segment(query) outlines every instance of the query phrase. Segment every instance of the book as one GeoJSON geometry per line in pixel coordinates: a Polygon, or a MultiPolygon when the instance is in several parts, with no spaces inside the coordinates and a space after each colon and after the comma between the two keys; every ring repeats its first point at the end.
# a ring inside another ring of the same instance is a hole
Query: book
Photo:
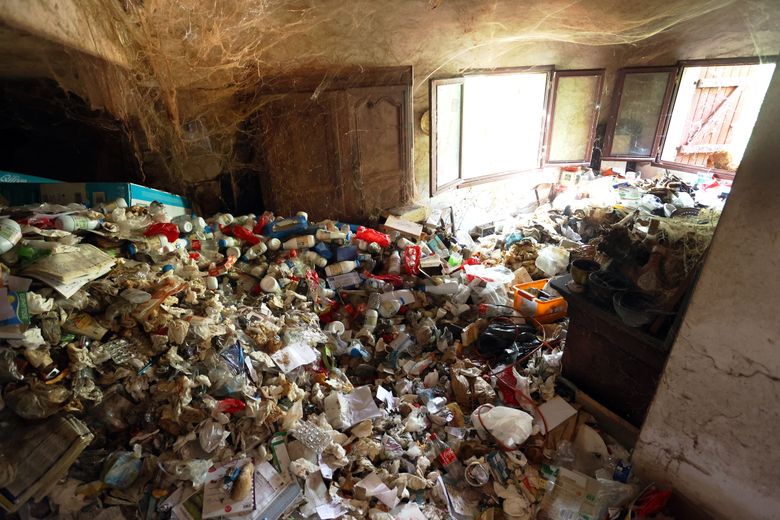
{"type": "Polygon", "coordinates": [[[2,470],[2,476],[11,476],[4,482],[0,482],[0,506],[8,512],[15,512],[33,497],[39,499],[46,495],[57,481],[63,476],[94,437],[86,425],[75,417],[69,416],[56,416],[42,423],[23,426],[10,419],[1,422],[0,435],[0,451],[6,454],[2,470]]]}
{"type": "Polygon", "coordinates": [[[24,275],[40,280],[49,285],[66,297],[70,297],[87,283],[108,273],[112,268],[115,262],[113,258],[95,246],[88,244],[80,244],[66,251],[49,255],[38,260],[23,270],[24,275]]]}

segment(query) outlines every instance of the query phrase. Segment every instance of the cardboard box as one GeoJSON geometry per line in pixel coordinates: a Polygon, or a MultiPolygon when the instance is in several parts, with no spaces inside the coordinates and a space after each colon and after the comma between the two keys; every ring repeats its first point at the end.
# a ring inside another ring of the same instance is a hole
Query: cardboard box
{"type": "Polygon", "coordinates": [[[42,202],[65,204],[76,202],[91,207],[123,197],[130,205],[141,205],[148,206],[151,202],[156,201],[164,205],[169,216],[174,217],[190,213],[190,204],[186,198],[160,190],[129,183],[26,183],[22,184],[10,183],[1,183],[0,192],[10,205],[21,205],[42,202]]]}

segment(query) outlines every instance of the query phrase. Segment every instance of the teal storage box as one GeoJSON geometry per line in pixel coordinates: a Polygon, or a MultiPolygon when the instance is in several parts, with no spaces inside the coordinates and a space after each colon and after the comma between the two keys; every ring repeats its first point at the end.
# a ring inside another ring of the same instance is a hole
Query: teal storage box
{"type": "Polygon", "coordinates": [[[16,206],[41,202],[64,204],[76,202],[91,207],[120,198],[125,199],[129,205],[140,205],[147,206],[155,201],[164,205],[169,216],[173,217],[191,213],[191,208],[188,200],[184,197],[163,191],[130,183],[31,183],[21,184],[1,183],[0,191],[8,204],[16,206]]]}

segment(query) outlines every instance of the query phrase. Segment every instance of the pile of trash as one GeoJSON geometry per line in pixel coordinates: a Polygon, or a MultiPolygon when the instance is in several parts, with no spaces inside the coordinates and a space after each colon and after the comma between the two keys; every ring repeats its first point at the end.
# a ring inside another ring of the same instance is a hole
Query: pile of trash
{"type": "Polygon", "coordinates": [[[537,247],[546,226],[477,241],[447,228],[389,218],[381,230],[332,221],[310,222],[304,212],[292,217],[218,214],[208,219],[186,214],[170,218],[162,204],[129,207],[121,199],[91,210],[79,205],[6,208],[0,222],[1,285],[0,290],[0,396],[0,506],[25,518],[229,518],[513,519],[604,518],[609,509],[627,505],[639,492],[630,475],[629,452],[595,429],[593,420],[555,394],[567,320],[544,322],[517,311],[513,287],[541,277],[547,270],[537,247]]]}

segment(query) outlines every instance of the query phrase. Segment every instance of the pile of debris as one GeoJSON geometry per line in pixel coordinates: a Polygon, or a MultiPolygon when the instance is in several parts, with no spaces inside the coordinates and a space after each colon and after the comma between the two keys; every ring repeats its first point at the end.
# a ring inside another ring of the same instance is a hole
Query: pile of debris
{"type": "MultiPolygon", "coordinates": [[[[580,248],[586,218],[552,227],[542,222],[475,241],[450,229],[389,218],[382,231],[333,221],[310,222],[304,212],[292,217],[218,214],[208,220],[188,214],[170,218],[161,204],[130,207],[121,199],[92,210],[77,205],[6,208],[0,222],[0,253],[2,257],[0,379],[2,394],[0,421],[0,505],[27,518],[368,518],[377,519],[512,518],[604,518],[610,508],[628,504],[639,489],[630,480],[629,454],[555,392],[567,322],[527,310],[516,288],[550,274],[551,264],[563,263],[539,244],[564,237],[580,248]]],[[[555,298],[545,282],[532,295],[555,298]]]]}

